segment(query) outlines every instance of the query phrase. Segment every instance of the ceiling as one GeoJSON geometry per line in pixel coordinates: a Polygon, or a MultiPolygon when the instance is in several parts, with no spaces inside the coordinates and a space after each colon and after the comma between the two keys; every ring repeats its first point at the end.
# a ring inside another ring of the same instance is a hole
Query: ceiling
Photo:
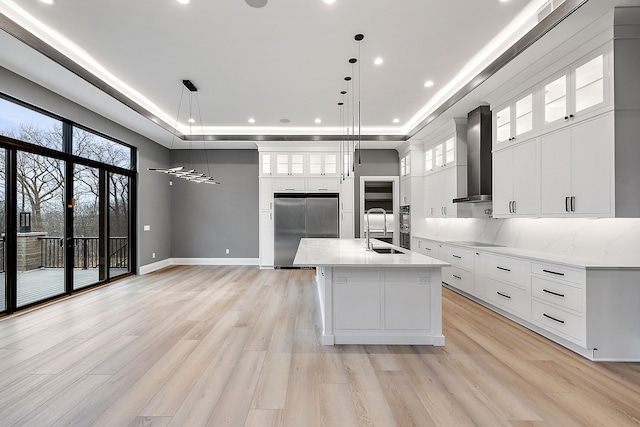
{"type": "Polygon", "coordinates": [[[349,127],[360,131],[364,140],[378,140],[374,147],[396,147],[410,135],[417,135],[428,122],[447,108],[447,103],[458,90],[473,86],[472,80],[537,23],[537,12],[548,0],[398,0],[336,0],[330,5],[321,0],[269,0],[263,8],[252,7],[244,0],[192,0],[186,6],[175,0],[54,0],[50,5],[39,0],[0,0],[0,22],[7,32],[0,32],[0,65],[137,132],[173,149],[173,133],[190,140],[209,140],[212,147],[255,147],[254,141],[339,140],[349,127]],[[180,82],[189,78],[199,89],[189,101],[189,93],[180,82]],[[197,122],[187,123],[189,109],[197,122]],[[355,34],[365,35],[361,43],[354,40],[355,34]],[[350,57],[359,59],[355,66],[349,63],[350,57]],[[384,61],[380,66],[373,63],[378,57],[384,61]],[[432,87],[424,87],[427,80],[434,82],[432,87]],[[354,77],[351,83],[344,81],[346,76],[354,77]]]}

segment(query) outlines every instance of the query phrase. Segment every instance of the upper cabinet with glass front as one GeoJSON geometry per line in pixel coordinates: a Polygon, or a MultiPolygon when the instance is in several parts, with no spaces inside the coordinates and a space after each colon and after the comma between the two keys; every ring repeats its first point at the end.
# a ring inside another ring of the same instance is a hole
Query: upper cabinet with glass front
{"type": "Polygon", "coordinates": [[[305,153],[286,153],[278,152],[272,154],[272,160],[275,156],[275,173],[272,175],[281,176],[304,176],[305,172],[305,153]]]}
{"type": "Polygon", "coordinates": [[[610,49],[599,49],[568,68],[546,80],[542,85],[542,128],[547,129],[562,125],[566,123],[591,117],[596,113],[603,111],[610,106],[610,85],[611,78],[610,49]]]}
{"type": "Polygon", "coordinates": [[[530,90],[501,106],[496,109],[497,111],[494,115],[494,120],[493,127],[495,130],[495,136],[494,140],[496,145],[506,145],[521,140],[537,130],[537,112],[534,107],[534,91],[530,90]]]}
{"type": "Polygon", "coordinates": [[[338,155],[335,153],[308,153],[309,165],[309,176],[338,176],[339,173],[338,168],[338,155]]]}

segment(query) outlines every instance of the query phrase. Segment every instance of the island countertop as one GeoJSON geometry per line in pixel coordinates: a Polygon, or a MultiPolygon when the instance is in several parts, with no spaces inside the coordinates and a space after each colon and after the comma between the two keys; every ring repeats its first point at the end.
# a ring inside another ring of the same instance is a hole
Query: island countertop
{"type": "Polygon", "coordinates": [[[365,249],[366,239],[309,238],[308,238],[302,238],[299,245],[293,264],[295,266],[313,267],[322,266],[365,267],[446,267],[451,264],[374,239],[371,239],[373,247],[389,247],[405,253],[399,254],[381,254],[365,249]]]}

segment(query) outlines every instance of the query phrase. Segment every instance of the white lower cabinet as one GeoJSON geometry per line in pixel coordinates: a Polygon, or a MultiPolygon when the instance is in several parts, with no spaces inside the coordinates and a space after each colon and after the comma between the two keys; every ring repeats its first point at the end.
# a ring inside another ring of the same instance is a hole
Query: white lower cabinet
{"type": "Polygon", "coordinates": [[[503,253],[507,248],[501,248],[499,254],[486,249],[461,247],[433,240],[413,237],[414,250],[448,262],[453,266],[442,268],[442,283],[484,304],[489,308],[501,313],[552,340],[591,360],[602,361],[640,361],[640,311],[637,306],[640,299],[640,269],[614,266],[598,267],[589,267],[542,261],[546,256],[541,253],[541,258],[529,257],[503,253]]]}
{"type": "Polygon", "coordinates": [[[345,269],[333,277],[335,287],[333,291],[335,320],[335,329],[342,330],[376,330],[381,329],[382,322],[380,309],[382,298],[382,286],[381,269],[366,270],[362,269],[345,269]]]}
{"type": "Polygon", "coordinates": [[[487,300],[501,308],[519,317],[529,319],[530,309],[530,295],[528,291],[512,284],[496,280],[486,276],[485,283],[485,296],[487,300]]]}
{"type": "Polygon", "coordinates": [[[344,211],[340,213],[340,238],[347,238],[351,239],[354,238],[354,217],[353,212],[344,211]]]}
{"type": "Polygon", "coordinates": [[[260,211],[259,228],[259,247],[260,267],[273,267],[274,261],[274,230],[273,211],[260,211]]]}
{"type": "Polygon", "coordinates": [[[474,294],[474,275],[473,271],[474,267],[474,250],[451,245],[444,245],[439,250],[439,255],[444,261],[449,262],[452,266],[442,268],[442,280],[445,284],[456,288],[469,294],[474,294]]]}
{"type": "Polygon", "coordinates": [[[285,177],[281,178],[273,178],[273,188],[274,192],[302,192],[306,191],[306,178],[296,177],[285,177]]]}

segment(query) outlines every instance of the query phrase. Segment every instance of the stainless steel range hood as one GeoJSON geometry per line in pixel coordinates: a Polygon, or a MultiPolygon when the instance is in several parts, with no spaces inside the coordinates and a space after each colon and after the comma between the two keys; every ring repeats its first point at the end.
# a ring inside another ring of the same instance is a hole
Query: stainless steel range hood
{"type": "Polygon", "coordinates": [[[468,197],[453,199],[454,204],[463,202],[472,203],[492,201],[492,157],[491,153],[492,137],[492,121],[491,112],[488,106],[480,106],[468,114],[467,127],[467,191],[468,197]]]}

